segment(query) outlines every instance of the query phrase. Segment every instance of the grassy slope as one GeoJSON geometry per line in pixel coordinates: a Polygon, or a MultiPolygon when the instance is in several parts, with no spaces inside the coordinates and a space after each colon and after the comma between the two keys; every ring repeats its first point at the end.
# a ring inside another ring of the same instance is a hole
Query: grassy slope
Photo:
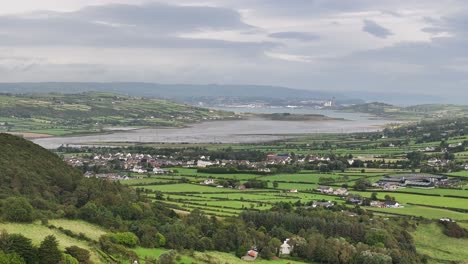
{"type": "MultiPolygon", "coordinates": [[[[0,223],[0,230],[5,230],[10,233],[19,233],[31,239],[35,245],[39,245],[44,238],[49,235],[54,235],[57,239],[59,241],[60,247],[63,251],[67,247],[75,245],[88,250],[91,252],[91,258],[95,263],[99,263],[99,259],[98,254],[87,242],[78,240],[70,237],[62,233],[57,230],[51,229],[37,222],[32,224],[3,223],[0,223]]],[[[98,227],[79,221],[63,220],[56,220],[50,222],[65,228],[77,233],[81,232],[87,234],[106,232],[98,227]]]]}
{"type": "Polygon", "coordinates": [[[98,240],[100,236],[105,234],[108,232],[101,227],[84,221],[78,220],[56,219],[52,219],[54,220],[49,220],[49,224],[52,225],[73,231],[75,233],[82,233],[87,236],[87,237],[96,241],[98,240]]]}
{"type": "Polygon", "coordinates": [[[435,104],[419,105],[407,107],[401,107],[387,104],[383,103],[373,102],[374,103],[369,103],[349,106],[344,108],[343,111],[355,112],[359,112],[371,114],[382,117],[389,118],[409,120],[417,120],[423,118],[444,117],[448,117],[461,116],[465,115],[468,108],[468,106],[457,105],[439,104],[435,104]]]}
{"type": "Polygon", "coordinates": [[[55,94],[31,95],[18,95],[14,96],[0,95],[0,131],[9,129],[11,131],[32,132],[55,135],[63,135],[73,133],[80,133],[99,132],[103,127],[112,126],[128,126],[135,127],[158,126],[181,126],[185,124],[206,120],[227,118],[234,115],[227,112],[210,110],[171,102],[164,100],[131,97],[105,93],[86,93],[69,95],[55,94]]]}
{"type": "Polygon", "coordinates": [[[442,232],[442,228],[436,223],[425,225],[420,225],[413,234],[416,246],[418,252],[429,256],[434,261],[431,263],[447,263],[440,260],[464,261],[468,260],[468,239],[458,239],[445,236],[442,232]]]}

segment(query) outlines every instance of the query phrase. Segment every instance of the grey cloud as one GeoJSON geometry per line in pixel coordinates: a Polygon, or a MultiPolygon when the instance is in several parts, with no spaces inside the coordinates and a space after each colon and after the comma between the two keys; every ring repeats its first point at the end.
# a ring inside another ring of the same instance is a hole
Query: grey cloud
{"type": "Polygon", "coordinates": [[[272,42],[238,42],[219,40],[183,38],[176,35],[180,33],[189,33],[204,29],[219,30],[223,29],[246,30],[254,30],[255,28],[244,23],[237,11],[224,8],[203,7],[172,6],[157,4],[150,4],[141,6],[121,5],[113,5],[90,7],[74,12],[67,13],[55,12],[42,13],[26,16],[0,16],[0,45],[7,46],[32,45],[41,46],[67,45],[82,46],[111,47],[180,48],[215,48],[234,49],[239,52],[250,52],[254,50],[264,50],[279,45],[272,42]]]}
{"type": "Polygon", "coordinates": [[[439,27],[424,27],[426,28],[422,28],[421,31],[428,33],[436,34],[439,33],[446,32],[446,29],[439,27]]]}
{"type": "Polygon", "coordinates": [[[242,22],[240,14],[235,10],[219,7],[195,6],[177,6],[151,3],[143,6],[125,5],[112,5],[88,7],[70,15],[79,19],[97,19],[112,23],[125,24],[170,30],[183,31],[188,31],[205,28],[216,29],[250,28],[250,26],[242,22]]]}
{"type": "Polygon", "coordinates": [[[363,26],[363,31],[364,31],[376,37],[381,38],[385,38],[393,34],[390,30],[378,24],[374,21],[365,19],[366,20],[363,20],[364,25],[363,26]]]}
{"type": "Polygon", "coordinates": [[[304,32],[278,32],[270,34],[269,33],[269,37],[281,39],[293,39],[303,41],[315,41],[320,39],[320,36],[316,34],[312,33],[304,32]]]}

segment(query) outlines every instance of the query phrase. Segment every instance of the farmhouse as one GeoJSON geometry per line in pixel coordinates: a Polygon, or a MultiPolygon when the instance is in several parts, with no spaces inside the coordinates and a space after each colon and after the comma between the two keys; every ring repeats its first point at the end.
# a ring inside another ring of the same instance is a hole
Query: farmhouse
{"type": "Polygon", "coordinates": [[[197,167],[204,168],[208,166],[210,166],[214,165],[214,163],[209,161],[198,160],[197,163],[197,167]]]}
{"type": "Polygon", "coordinates": [[[156,174],[160,175],[169,173],[169,172],[163,169],[157,168],[153,168],[153,173],[156,174]]]}
{"type": "Polygon", "coordinates": [[[214,179],[208,179],[206,180],[205,180],[200,184],[209,185],[215,184],[215,183],[214,179]]]}
{"type": "Polygon", "coordinates": [[[334,191],[333,192],[334,195],[344,196],[348,195],[348,190],[345,188],[339,188],[334,191]]]}
{"type": "Polygon", "coordinates": [[[293,247],[290,245],[289,244],[290,239],[286,239],[280,247],[280,254],[283,255],[289,255],[291,252],[293,247]]]}
{"type": "Polygon", "coordinates": [[[394,201],[385,201],[384,203],[386,208],[400,208],[400,204],[398,202],[394,201]]]}
{"type": "Polygon", "coordinates": [[[318,202],[313,202],[312,206],[313,208],[322,207],[326,208],[333,207],[334,205],[334,203],[330,201],[320,202],[322,201],[316,201],[318,202]]]}
{"type": "Polygon", "coordinates": [[[258,253],[257,251],[252,249],[253,250],[249,250],[246,255],[241,258],[242,260],[247,261],[255,261],[257,259],[258,253]]]}
{"type": "Polygon", "coordinates": [[[322,193],[329,194],[333,193],[333,188],[329,187],[321,186],[316,189],[316,190],[322,193]]]}
{"type": "Polygon", "coordinates": [[[398,202],[394,201],[371,201],[370,204],[371,207],[384,208],[400,208],[401,206],[398,202]]]}

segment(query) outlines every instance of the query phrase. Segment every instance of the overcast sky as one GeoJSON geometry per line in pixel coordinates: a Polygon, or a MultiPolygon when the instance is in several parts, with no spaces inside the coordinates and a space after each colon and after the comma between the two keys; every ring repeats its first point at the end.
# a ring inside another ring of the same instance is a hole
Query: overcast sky
{"type": "Polygon", "coordinates": [[[462,0],[234,0],[15,0],[0,0],[0,82],[42,81],[139,81],[165,83],[178,83],[263,84],[315,90],[354,91],[358,90],[424,93],[445,96],[449,94],[455,97],[468,96],[468,3],[462,0]]]}

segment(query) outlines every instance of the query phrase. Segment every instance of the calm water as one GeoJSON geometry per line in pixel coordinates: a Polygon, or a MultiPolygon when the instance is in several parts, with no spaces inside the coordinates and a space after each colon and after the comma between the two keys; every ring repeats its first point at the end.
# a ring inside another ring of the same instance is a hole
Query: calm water
{"type": "MultiPolygon", "coordinates": [[[[98,142],[106,142],[112,145],[112,142],[164,142],[179,143],[183,142],[192,143],[211,143],[215,142],[230,143],[248,143],[268,141],[286,138],[311,133],[336,133],[367,132],[380,130],[386,124],[391,122],[387,120],[382,120],[372,119],[368,116],[354,113],[342,113],[329,111],[297,109],[283,109],[288,111],[278,111],[278,109],[263,109],[264,113],[273,110],[277,110],[271,112],[311,113],[320,114],[340,118],[344,118],[351,121],[276,121],[260,119],[256,119],[229,121],[206,122],[192,125],[191,127],[181,128],[157,128],[133,130],[129,131],[111,132],[109,134],[101,135],[66,137],[55,137],[38,139],[32,140],[36,143],[44,147],[52,149],[64,145],[91,145],[98,142]]],[[[249,107],[249,112],[254,112],[249,107]]],[[[262,109],[256,109],[258,113],[262,109]]],[[[238,108],[235,112],[239,112],[238,108]]]]}

